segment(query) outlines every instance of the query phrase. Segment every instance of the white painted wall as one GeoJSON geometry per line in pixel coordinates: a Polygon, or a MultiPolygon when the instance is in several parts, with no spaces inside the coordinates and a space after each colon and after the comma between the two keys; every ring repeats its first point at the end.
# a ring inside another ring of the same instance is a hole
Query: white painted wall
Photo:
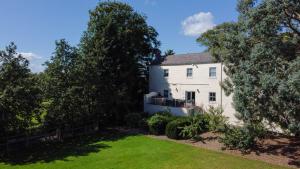
{"type": "Polygon", "coordinates": [[[230,122],[234,124],[238,123],[238,120],[234,117],[235,111],[232,105],[232,96],[226,97],[220,86],[220,83],[226,76],[221,67],[221,63],[212,63],[210,64],[182,65],[165,66],[155,65],[150,67],[149,84],[149,92],[160,92],[162,96],[164,90],[169,90],[169,98],[178,99],[185,99],[185,91],[195,91],[195,102],[197,106],[203,106],[204,108],[208,108],[208,106],[219,106],[222,104],[224,111],[224,115],[228,117],[230,122]],[[216,67],[216,78],[209,78],[209,67],[216,67]],[[216,92],[216,102],[209,102],[209,92],[216,92]],[[193,76],[190,78],[186,76],[187,68],[193,68],[193,76]],[[163,75],[163,69],[169,69],[169,77],[165,78],[163,75]],[[222,73],[222,79],[220,78],[222,73]]]}
{"type": "Polygon", "coordinates": [[[160,111],[168,111],[172,112],[173,115],[180,116],[187,116],[189,111],[188,108],[178,107],[171,107],[156,105],[148,104],[144,104],[144,110],[148,110],[145,112],[149,112],[147,113],[153,114],[160,111]]]}

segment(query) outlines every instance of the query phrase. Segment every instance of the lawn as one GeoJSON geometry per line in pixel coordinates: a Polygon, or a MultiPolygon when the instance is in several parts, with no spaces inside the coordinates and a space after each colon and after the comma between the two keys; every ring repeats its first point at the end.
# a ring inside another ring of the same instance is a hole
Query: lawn
{"type": "Polygon", "coordinates": [[[54,146],[48,146],[37,148],[44,150],[38,152],[34,151],[26,154],[21,153],[17,156],[10,159],[3,159],[0,163],[0,169],[284,169],[284,167],[271,165],[263,162],[250,160],[221,153],[197,148],[191,146],[163,140],[159,140],[141,135],[134,135],[130,136],[124,136],[112,139],[102,138],[98,137],[94,138],[85,138],[85,141],[76,142],[72,141],[68,144],[61,144],[54,146]]]}

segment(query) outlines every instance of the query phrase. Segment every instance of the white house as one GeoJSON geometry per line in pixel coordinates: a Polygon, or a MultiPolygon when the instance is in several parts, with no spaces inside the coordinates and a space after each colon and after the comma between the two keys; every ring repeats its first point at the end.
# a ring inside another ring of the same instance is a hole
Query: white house
{"type": "Polygon", "coordinates": [[[226,76],[224,72],[222,63],[214,63],[210,54],[208,53],[195,53],[191,54],[172,55],[168,56],[160,65],[151,65],[149,71],[149,92],[151,93],[145,95],[144,104],[144,111],[151,113],[168,109],[175,115],[187,115],[189,110],[195,106],[200,106],[207,108],[210,106],[221,106],[224,111],[224,115],[228,117],[231,123],[238,123],[238,120],[234,117],[235,111],[232,105],[232,97],[225,95],[223,90],[220,86],[220,82],[224,80],[226,76]]]}

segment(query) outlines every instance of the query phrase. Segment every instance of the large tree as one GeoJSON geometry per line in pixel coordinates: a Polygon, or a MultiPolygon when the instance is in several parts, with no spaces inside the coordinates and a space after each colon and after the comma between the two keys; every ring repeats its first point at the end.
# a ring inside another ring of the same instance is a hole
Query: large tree
{"type": "Polygon", "coordinates": [[[263,121],[277,124],[295,134],[300,134],[300,58],[299,54],[300,46],[300,1],[296,0],[264,0],[260,1],[250,0],[240,0],[238,4],[239,18],[237,23],[224,23],[205,33],[197,41],[206,45],[216,60],[223,62],[226,67],[225,71],[228,76],[223,86],[228,94],[233,93],[233,99],[235,108],[238,112],[238,117],[244,121],[246,126],[251,126],[263,121]]]}
{"type": "Polygon", "coordinates": [[[22,134],[33,125],[33,119],[38,118],[39,116],[39,107],[41,99],[41,93],[39,87],[38,89],[36,78],[32,75],[28,66],[29,61],[16,52],[16,45],[12,43],[6,47],[6,50],[0,51],[0,138],[3,138],[4,135],[17,134],[22,134]]]}
{"type": "Polygon", "coordinates": [[[79,76],[77,68],[78,68],[78,58],[79,56],[77,48],[70,46],[66,40],[63,39],[55,42],[56,46],[54,54],[50,61],[46,62],[46,69],[44,73],[39,76],[42,82],[45,95],[44,101],[48,103],[47,114],[45,120],[47,127],[72,127],[77,126],[86,122],[89,115],[85,114],[86,111],[82,96],[83,86],[80,82],[81,77],[79,76]]]}
{"type": "Polygon", "coordinates": [[[146,17],[134,11],[132,7],[124,3],[116,2],[101,2],[94,10],[90,11],[90,18],[87,30],[84,34],[81,40],[80,48],[82,59],[82,72],[81,76],[85,76],[85,91],[89,104],[89,110],[96,113],[96,118],[101,119],[108,119],[112,122],[120,122],[126,113],[141,110],[143,102],[143,96],[147,82],[147,71],[146,67],[151,61],[155,55],[160,53],[158,48],[160,44],[156,39],[158,35],[154,28],[150,26],[146,23],[146,17]]]}

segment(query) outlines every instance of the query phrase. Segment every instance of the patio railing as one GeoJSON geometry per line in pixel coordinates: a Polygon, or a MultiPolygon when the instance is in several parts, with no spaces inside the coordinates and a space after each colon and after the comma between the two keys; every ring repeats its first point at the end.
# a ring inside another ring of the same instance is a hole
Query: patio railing
{"type": "Polygon", "coordinates": [[[187,102],[186,100],[180,99],[169,99],[162,97],[154,97],[150,99],[152,100],[151,101],[150,104],[157,105],[173,107],[191,107],[195,106],[194,101],[187,102]]]}

